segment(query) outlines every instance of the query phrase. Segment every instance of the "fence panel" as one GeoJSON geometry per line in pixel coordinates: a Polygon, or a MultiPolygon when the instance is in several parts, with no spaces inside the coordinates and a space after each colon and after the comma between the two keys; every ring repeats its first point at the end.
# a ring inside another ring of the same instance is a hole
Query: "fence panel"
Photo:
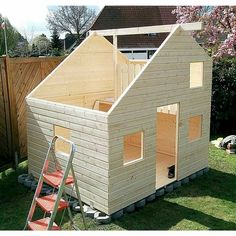
{"type": "Polygon", "coordinates": [[[6,73],[5,62],[3,58],[0,58],[0,167],[10,163],[11,162],[9,150],[10,146],[10,134],[9,125],[7,122],[9,119],[9,112],[7,87],[6,80],[7,76],[6,73]]]}
{"type": "Polygon", "coordinates": [[[48,75],[65,57],[36,58],[10,58],[0,58],[0,167],[6,163],[12,162],[15,157],[15,153],[17,152],[19,156],[23,158],[27,156],[27,145],[26,124],[26,120],[25,97],[48,75]]]}
{"type": "Polygon", "coordinates": [[[26,122],[26,116],[25,101],[25,97],[45,78],[64,58],[31,58],[22,60],[18,58],[11,60],[12,78],[13,88],[15,96],[17,128],[18,128],[18,142],[20,154],[21,158],[27,156],[27,145],[26,122]]]}

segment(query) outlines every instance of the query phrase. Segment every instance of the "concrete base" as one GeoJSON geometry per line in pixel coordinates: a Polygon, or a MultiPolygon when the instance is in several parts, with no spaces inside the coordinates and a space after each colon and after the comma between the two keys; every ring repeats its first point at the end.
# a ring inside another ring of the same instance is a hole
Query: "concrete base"
{"type": "Polygon", "coordinates": [[[189,183],[189,177],[187,177],[183,179],[181,181],[182,186],[183,185],[189,183]]]}
{"type": "Polygon", "coordinates": [[[145,206],[146,202],[146,199],[143,199],[135,203],[135,207],[137,208],[141,208],[145,206]]]}
{"type": "Polygon", "coordinates": [[[196,179],[197,175],[195,173],[191,175],[190,175],[189,179],[190,177],[190,180],[192,180],[196,179]]]}
{"type": "Polygon", "coordinates": [[[173,184],[169,184],[171,185],[167,185],[165,189],[166,194],[167,193],[171,193],[172,192],[174,188],[173,189],[173,184]]]}
{"type": "MultiPolygon", "coordinates": [[[[181,180],[175,182],[168,185],[163,188],[157,189],[156,192],[150,195],[145,198],[134,203],[116,212],[111,215],[108,215],[102,212],[100,212],[86,205],[82,206],[86,216],[93,218],[98,224],[106,224],[110,223],[112,219],[116,220],[122,217],[124,213],[130,213],[135,211],[136,209],[141,208],[145,206],[146,202],[150,202],[155,200],[155,198],[162,196],[166,193],[170,193],[175,189],[180,187],[185,184],[189,183],[189,180],[193,180],[197,177],[201,176],[209,171],[208,167],[205,168],[181,180]]],[[[75,201],[71,201],[72,209],[73,210],[77,212],[81,212],[80,208],[78,204],[77,200],[75,201]]],[[[45,193],[50,190],[49,189],[50,187],[44,184],[42,189],[41,194],[45,193]]],[[[23,185],[23,178],[24,180],[28,177],[26,175],[22,176],[22,175],[18,177],[18,182],[22,183],[23,185]]],[[[36,188],[36,183],[34,183],[34,188],[36,188]]]]}
{"type": "Polygon", "coordinates": [[[124,207],[124,212],[127,213],[131,213],[135,211],[135,204],[132,204],[130,205],[125,208],[124,207]]]}
{"type": "Polygon", "coordinates": [[[111,217],[112,219],[116,220],[122,217],[123,215],[123,209],[120,210],[112,214],[111,217]]]}
{"type": "Polygon", "coordinates": [[[28,176],[28,174],[22,174],[18,176],[18,183],[23,184],[25,180],[28,176]]]}
{"type": "Polygon", "coordinates": [[[159,189],[157,190],[155,195],[157,196],[155,197],[159,197],[164,195],[165,194],[165,190],[162,188],[163,189],[159,189]]]}
{"type": "Polygon", "coordinates": [[[76,212],[81,212],[81,210],[78,202],[74,203],[72,206],[72,210],[76,212]]]}
{"type": "Polygon", "coordinates": [[[94,220],[95,218],[96,223],[101,224],[107,224],[111,222],[111,216],[104,214],[100,212],[96,212],[94,215],[94,220]]]}
{"type": "Polygon", "coordinates": [[[156,196],[155,193],[150,195],[146,198],[147,203],[148,202],[151,202],[155,200],[156,196]]]}
{"type": "Polygon", "coordinates": [[[196,173],[197,175],[197,177],[202,176],[204,174],[203,170],[201,170],[196,173]]]}
{"type": "Polygon", "coordinates": [[[174,189],[181,187],[181,181],[177,181],[176,182],[175,181],[173,185],[174,189]]]}

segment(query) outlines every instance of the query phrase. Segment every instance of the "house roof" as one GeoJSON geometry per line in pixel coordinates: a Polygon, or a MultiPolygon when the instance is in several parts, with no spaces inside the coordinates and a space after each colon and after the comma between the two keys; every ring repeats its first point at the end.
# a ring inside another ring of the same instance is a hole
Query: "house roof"
{"type": "MultiPolygon", "coordinates": [[[[157,25],[176,24],[176,17],[170,12],[176,7],[172,6],[105,6],[100,13],[91,28],[91,30],[99,30],[106,29],[123,28],[136,27],[157,25]]],[[[163,33],[156,35],[140,35],[118,36],[118,48],[155,48],[159,47],[164,40],[168,34],[163,33]]],[[[111,43],[112,41],[112,37],[106,37],[111,43]]]]}

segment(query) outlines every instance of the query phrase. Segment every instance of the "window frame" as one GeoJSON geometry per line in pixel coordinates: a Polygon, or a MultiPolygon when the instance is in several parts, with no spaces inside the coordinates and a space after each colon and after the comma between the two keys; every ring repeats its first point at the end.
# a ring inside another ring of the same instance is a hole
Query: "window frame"
{"type": "Polygon", "coordinates": [[[192,89],[196,88],[200,88],[204,86],[204,61],[197,61],[195,62],[190,62],[189,69],[189,88],[192,89]],[[190,73],[194,70],[193,69],[191,66],[195,65],[193,64],[200,64],[200,71],[201,77],[201,81],[200,85],[195,86],[191,86],[191,83],[192,85],[194,78],[193,80],[193,76],[192,74],[194,73],[190,73]]]}
{"type": "Polygon", "coordinates": [[[199,114],[201,115],[194,115],[189,117],[188,120],[188,139],[189,143],[190,143],[200,140],[202,138],[203,128],[203,114],[199,114]],[[190,120],[191,118],[195,118],[196,117],[200,117],[200,128],[199,126],[200,131],[199,129],[200,133],[199,131],[200,135],[198,137],[191,139],[189,138],[191,137],[190,134],[190,120]]]}
{"type": "Polygon", "coordinates": [[[144,160],[144,131],[142,130],[141,130],[127,134],[123,136],[123,143],[122,141],[123,147],[123,156],[122,154],[123,162],[123,166],[131,165],[144,160]],[[125,139],[127,136],[131,136],[137,134],[141,133],[139,134],[141,134],[141,138],[140,143],[141,143],[140,148],[140,155],[141,153],[140,157],[138,157],[133,160],[125,162],[125,139]]]}

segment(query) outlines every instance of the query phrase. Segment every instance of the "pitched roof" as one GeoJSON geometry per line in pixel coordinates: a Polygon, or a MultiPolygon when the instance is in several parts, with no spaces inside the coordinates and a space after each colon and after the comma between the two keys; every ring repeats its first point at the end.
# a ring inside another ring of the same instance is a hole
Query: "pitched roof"
{"type": "MultiPolygon", "coordinates": [[[[176,8],[173,6],[105,6],[100,13],[91,28],[91,30],[111,29],[118,28],[124,28],[145,26],[158,25],[172,24],[176,23],[176,16],[171,13],[171,11],[176,8]]],[[[140,35],[118,36],[118,48],[146,48],[159,47],[164,40],[168,34],[160,34],[156,35],[140,35]]],[[[108,37],[109,42],[113,40],[108,37]]]]}

